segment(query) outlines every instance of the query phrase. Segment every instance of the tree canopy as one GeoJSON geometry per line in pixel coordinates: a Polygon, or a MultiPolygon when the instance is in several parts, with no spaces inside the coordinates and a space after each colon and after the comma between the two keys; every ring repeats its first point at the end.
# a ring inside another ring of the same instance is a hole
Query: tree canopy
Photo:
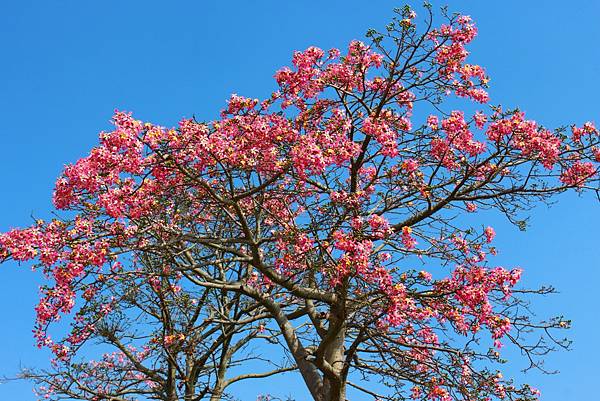
{"type": "Polygon", "coordinates": [[[381,32],[369,31],[365,42],[353,41],[343,50],[312,47],[294,53],[291,65],[275,72],[278,90],[265,100],[232,95],[217,120],[206,122],[186,119],[173,129],[137,120],[129,113],[117,111],[113,117],[114,130],[100,133],[99,143],[87,156],[68,166],[57,180],[53,200],[60,217],[0,234],[0,259],[32,263],[48,277],[36,310],[35,337],[40,347],[49,347],[55,355],[51,370],[27,371],[42,398],[94,400],[217,400],[225,398],[230,384],[282,374],[300,374],[314,401],[338,401],[357,398],[380,400],[536,400],[539,392],[529,385],[519,385],[499,373],[500,348],[506,343],[519,347],[533,368],[552,348],[568,345],[552,333],[569,325],[563,318],[535,321],[527,310],[528,295],[551,293],[551,288],[529,289],[518,287],[522,269],[493,265],[495,230],[483,222],[477,228],[465,224],[464,216],[484,210],[497,211],[522,228],[526,210],[567,190],[598,192],[599,133],[592,123],[550,130],[527,118],[522,111],[489,104],[486,70],[468,62],[467,46],[478,33],[469,16],[441,12],[437,17],[427,5],[418,16],[409,6],[397,10],[391,23],[381,32]]]}

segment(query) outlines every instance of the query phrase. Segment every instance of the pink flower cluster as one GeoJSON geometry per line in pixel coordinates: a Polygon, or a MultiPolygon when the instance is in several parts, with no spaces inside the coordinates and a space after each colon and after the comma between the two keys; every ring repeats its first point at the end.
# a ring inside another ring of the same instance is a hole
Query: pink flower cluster
{"type": "MultiPolygon", "coordinates": [[[[81,241],[88,233],[89,228],[86,222],[79,218],[71,229],[67,229],[67,225],[55,219],[47,224],[41,221],[35,226],[20,230],[13,230],[0,235],[0,257],[5,258],[9,256],[15,260],[22,261],[38,260],[45,273],[55,281],[53,287],[42,287],[40,300],[36,308],[36,323],[34,331],[39,346],[49,346],[60,359],[68,356],[68,349],[59,344],[55,344],[47,335],[45,331],[48,324],[59,319],[61,315],[68,313],[74,308],[76,293],[73,287],[75,282],[98,270],[107,262],[108,250],[108,244],[102,240],[81,241]]],[[[84,329],[76,329],[69,337],[71,343],[77,343],[82,341],[90,334],[91,326],[84,325],[84,329]]]]}
{"type": "Polygon", "coordinates": [[[454,80],[456,96],[469,98],[480,103],[487,103],[489,99],[488,93],[480,86],[488,84],[488,79],[483,68],[477,65],[465,64],[466,59],[469,53],[465,48],[465,45],[472,41],[476,35],[477,31],[469,16],[459,16],[456,21],[456,25],[444,25],[438,30],[431,31],[431,38],[437,47],[436,60],[440,68],[439,74],[449,80],[454,80]],[[474,82],[474,78],[478,79],[478,83],[474,82]]]}
{"type": "Polygon", "coordinates": [[[435,285],[439,291],[451,293],[457,303],[456,307],[450,303],[438,307],[443,317],[453,322],[459,331],[465,333],[479,331],[482,326],[486,326],[492,333],[493,339],[500,339],[510,330],[510,321],[504,317],[497,315],[494,311],[489,297],[492,292],[499,291],[506,297],[511,296],[511,289],[519,280],[521,276],[521,269],[506,270],[500,267],[489,269],[475,265],[463,265],[456,268],[450,278],[436,282],[435,285]]]}
{"type": "Polygon", "coordinates": [[[487,137],[494,142],[498,142],[508,138],[510,145],[519,150],[524,157],[534,157],[539,159],[545,168],[551,169],[558,159],[560,153],[561,143],[560,139],[549,131],[539,127],[535,121],[524,119],[524,113],[518,112],[512,115],[510,119],[500,119],[491,123],[486,132],[487,137]]]}
{"type": "Polygon", "coordinates": [[[330,50],[328,58],[324,60],[325,52],[317,47],[311,47],[303,52],[295,52],[292,60],[295,70],[286,67],[276,72],[275,78],[281,89],[281,93],[284,99],[283,108],[293,104],[302,110],[306,109],[306,100],[316,98],[324,89],[328,85],[346,90],[351,90],[355,89],[364,90],[364,78],[370,68],[377,68],[381,66],[383,56],[373,51],[361,41],[352,41],[349,45],[347,54],[339,62],[340,52],[336,49],[330,50]]]}
{"type": "Polygon", "coordinates": [[[588,179],[589,179],[597,174],[596,167],[590,162],[582,162],[577,160],[569,167],[562,172],[560,178],[561,182],[568,186],[577,187],[583,187],[588,179]]]}
{"type": "Polygon", "coordinates": [[[598,135],[599,131],[598,130],[593,123],[588,121],[580,128],[572,125],[572,140],[576,143],[580,143],[582,138],[587,135],[598,135]]]}
{"type": "Polygon", "coordinates": [[[362,129],[365,134],[374,138],[381,146],[381,154],[390,157],[398,156],[397,141],[399,133],[409,131],[411,128],[411,123],[406,117],[396,116],[389,110],[383,112],[381,116],[377,119],[369,117],[364,120],[362,129]]]}

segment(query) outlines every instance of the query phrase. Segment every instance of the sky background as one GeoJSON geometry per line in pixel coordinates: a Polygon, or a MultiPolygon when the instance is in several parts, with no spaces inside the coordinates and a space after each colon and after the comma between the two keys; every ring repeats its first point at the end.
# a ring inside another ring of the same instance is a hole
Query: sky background
{"type": "MultiPolygon", "coordinates": [[[[0,159],[0,230],[31,224],[31,216],[49,216],[53,184],[65,164],[81,158],[96,143],[99,130],[110,129],[109,120],[115,108],[133,111],[136,118],[170,126],[183,117],[215,119],[230,93],[265,98],[274,88],[273,72],[290,61],[292,51],[310,46],[344,48],[351,39],[361,39],[368,28],[383,28],[392,16],[392,8],[404,4],[396,1],[130,1],[55,1],[1,0],[0,5],[0,141],[3,150],[0,159]]],[[[491,77],[491,103],[519,107],[533,119],[549,127],[600,120],[598,95],[600,91],[600,1],[565,1],[453,1],[449,9],[473,16],[479,29],[479,36],[470,47],[472,61],[484,65],[491,77]]],[[[573,350],[548,357],[548,367],[561,370],[558,376],[518,373],[525,361],[511,363],[507,370],[541,389],[544,401],[577,401],[597,398],[600,352],[597,342],[600,316],[598,294],[600,250],[598,236],[600,204],[589,196],[566,195],[553,208],[540,207],[532,212],[531,227],[524,233],[492,217],[501,254],[495,259],[498,264],[524,267],[527,285],[554,284],[561,293],[536,303],[539,316],[562,314],[573,320],[573,350]]],[[[40,276],[27,268],[9,264],[0,267],[0,376],[14,376],[20,366],[44,366],[48,355],[35,349],[31,331],[40,276]]],[[[267,386],[262,382],[247,383],[238,395],[244,400],[251,400],[266,389],[295,395],[298,401],[307,399],[292,380],[267,386]]],[[[31,401],[35,399],[28,382],[0,383],[0,400],[31,401]]],[[[420,2],[407,2],[418,7],[420,2]]]]}

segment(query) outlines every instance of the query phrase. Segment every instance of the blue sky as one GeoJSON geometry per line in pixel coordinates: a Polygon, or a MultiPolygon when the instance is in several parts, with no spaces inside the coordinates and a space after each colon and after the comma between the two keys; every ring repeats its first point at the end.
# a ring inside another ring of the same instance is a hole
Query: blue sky
{"type": "MultiPolygon", "coordinates": [[[[253,97],[266,97],[274,87],[273,72],[281,66],[288,64],[292,51],[312,45],[343,48],[349,40],[362,38],[368,27],[382,28],[392,15],[392,8],[404,3],[393,1],[194,1],[106,0],[101,2],[5,0],[0,2],[0,117],[0,139],[4,153],[0,159],[0,230],[30,224],[30,216],[48,216],[53,183],[65,163],[75,161],[96,143],[98,131],[109,128],[108,122],[114,109],[132,110],[137,118],[171,126],[182,117],[215,118],[231,92],[253,97]]],[[[600,125],[598,94],[600,90],[600,2],[590,0],[529,2],[513,1],[452,1],[451,9],[473,16],[481,34],[470,47],[474,61],[485,66],[491,78],[491,102],[521,107],[528,116],[550,127],[593,120],[600,125]]],[[[501,222],[495,222],[501,253],[496,262],[509,266],[520,265],[525,269],[527,284],[553,283],[561,293],[537,303],[539,315],[564,314],[575,321],[570,336],[575,342],[573,351],[548,357],[548,366],[562,371],[561,375],[548,377],[529,373],[524,379],[540,387],[545,401],[576,401],[592,398],[599,374],[600,349],[597,345],[599,299],[597,286],[600,281],[598,232],[600,205],[590,197],[566,195],[552,208],[541,207],[533,211],[532,227],[524,234],[501,222]]],[[[34,348],[31,334],[39,275],[10,264],[0,267],[0,310],[3,322],[0,332],[0,376],[13,376],[19,367],[45,364],[46,355],[34,348]]],[[[27,401],[35,399],[27,382],[0,383],[0,399],[27,401]]],[[[245,399],[251,399],[264,388],[258,382],[245,388],[245,399]]],[[[522,364],[508,366],[514,372],[522,364]]]]}

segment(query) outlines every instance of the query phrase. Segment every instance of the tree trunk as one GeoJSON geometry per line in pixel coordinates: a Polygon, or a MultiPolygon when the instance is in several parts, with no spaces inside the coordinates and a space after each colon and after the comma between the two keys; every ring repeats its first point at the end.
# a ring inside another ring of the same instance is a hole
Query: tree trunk
{"type": "Polygon", "coordinates": [[[346,401],[346,378],[343,372],[344,362],[344,349],[346,329],[346,325],[345,321],[346,317],[344,301],[343,300],[337,305],[332,306],[330,313],[330,319],[329,326],[332,331],[328,335],[334,336],[325,349],[324,354],[324,359],[331,367],[335,376],[335,379],[324,376],[324,385],[326,393],[326,401],[346,401]]]}

